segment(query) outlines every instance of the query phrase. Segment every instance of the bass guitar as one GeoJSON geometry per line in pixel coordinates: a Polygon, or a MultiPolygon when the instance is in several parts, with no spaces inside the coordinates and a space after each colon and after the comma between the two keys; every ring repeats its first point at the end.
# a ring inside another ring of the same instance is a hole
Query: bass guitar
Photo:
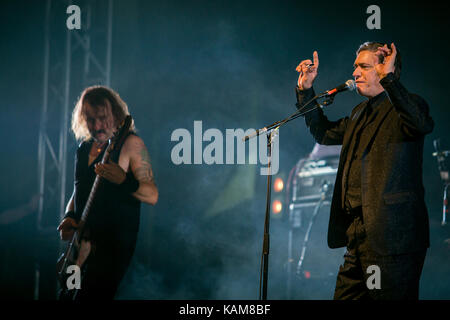
{"type": "MultiPolygon", "coordinates": [[[[61,288],[60,299],[75,299],[77,292],[80,287],[85,270],[85,263],[90,253],[95,251],[95,246],[89,239],[89,228],[86,227],[86,222],[91,212],[92,204],[98,193],[99,188],[103,180],[98,174],[96,177],[91,189],[88,199],[82,213],[78,226],[69,242],[65,251],[60,257],[57,262],[57,273],[61,288]],[[74,286],[69,280],[70,276],[78,270],[80,272],[79,277],[79,284],[74,286]]],[[[108,142],[108,145],[100,163],[106,164],[109,160],[111,154],[115,151],[120,149],[128,135],[132,121],[132,117],[128,114],[121,125],[108,142]]]]}

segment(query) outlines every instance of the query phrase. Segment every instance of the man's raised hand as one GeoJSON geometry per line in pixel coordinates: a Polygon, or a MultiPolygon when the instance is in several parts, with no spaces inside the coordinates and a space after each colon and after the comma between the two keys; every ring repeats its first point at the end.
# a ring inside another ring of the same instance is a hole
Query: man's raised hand
{"type": "Polygon", "coordinates": [[[300,90],[305,90],[311,88],[316,77],[318,72],[319,60],[317,51],[313,51],[313,61],[309,60],[311,59],[304,60],[296,67],[296,71],[299,72],[299,76],[297,84],[300,90]]]}
{"type": "Polygon", "coordinates": [[[380,63],[375,65],[375,69],[381,81],[387,74],[391,72],[393,73],[395,70],[395,61],[397,53],[396,47],[395,46],[393,42],[391,45],[391,50],[386,44],[382,47],[379,47],[377,50],[376,55],[380,55],[384,57],[384,59],[383,63],[380,63]]]}

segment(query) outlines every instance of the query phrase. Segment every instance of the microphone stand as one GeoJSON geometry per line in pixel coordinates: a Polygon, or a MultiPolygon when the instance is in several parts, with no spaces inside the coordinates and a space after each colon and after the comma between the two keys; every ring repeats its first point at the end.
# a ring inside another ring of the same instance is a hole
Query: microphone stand
{"type": "Polygon", "coordinates": [[[272,143],[275,136],[278,128],[269,133],[267,136],[268,162],[267,188],[266,207],[266,211],[265,218],[263,239],[262,256],[262,261],[260,275],[260,294],[259,299],[261,300],[267,300],[267,294],[268,272],[269,255],[270,239],[269,229],[270,223],[270,215],[271,193],[271,182],[272,174],[271,170],[272,154],[272,143]],[[261,270],[263,279],[262,284],[262,299],[261,298],[261,270]]]}
{"type": "Polygon", "coordinates": [[[303,106],[290,116],[282,120],[273,123],[267,126],[257,130],[253,133],[248,135],[243,138],[243,141],[246,141],[252,138],[260,135],[267,132],[268,134],[274,130],[276,130],[280,127],[286,123],[306,114],[307,113],[317,109],[317,107],[321,107],[329,105],[334,101],[335,94],[330,95],[326,92],[321,94],[317,95],[311,99],[303,106]],[[322,98],[328,96],[326,100],[321,104],[319,104],[311,109],[306,111],[302,112],[310,103],[318,99],[322,98]]]}
{"type": "Polygon", "coordinates": [[[315,96],[293,114],[285,119],[274,123],[261,129],[256,130],[255,133],[248,135],[243,138],[243,142],[266,132],[267,140],[268,166],[267,187],[266,206],[263,241],[260,276],[259,300],[267,300],[268,270],[269,259],[270,237],[269,229],[270,225],[270,213],[271,191],[271,178],[272,144],[273,140],[277,134],[280,127],[288,122],[306,114],[324,105],[328,105],[332,103],[334,99],[334,94],[330,95],[326,92],[315,96]],[[303,111],[310,103],[326,96],[329,96],[323,103],[323,105],[319,104],[309,110],[303,111]],[[261,291],[261,285],[262,287],[262,294],[261,291]]]}

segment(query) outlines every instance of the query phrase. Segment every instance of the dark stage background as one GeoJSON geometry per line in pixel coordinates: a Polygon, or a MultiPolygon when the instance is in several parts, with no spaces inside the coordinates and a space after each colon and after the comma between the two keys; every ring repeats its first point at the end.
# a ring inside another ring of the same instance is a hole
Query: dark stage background
{"type": "MultiPolygon", "coordinates": [[[[111,85],[128,104],[138,129],[150,152],[160,196],[157,206],[143,205],[138,243],[133,261],[118,294],[119,299],[258,299],[260,257],[265,208],[266,177],[259,175],[260,165],[174,165],[169,157],[175,142],[170,142],[171,133],[178,128],[186,128],[193,134],[193,120],[203,120],[203,129],[259,128],[290,115],[295,109],[294,87],[298,76],[295,68],[300,61],[311,57],[314,50],[318,51],[320,60],[319,75],[315,83],[316,91],[323,91],[350,79],[356,50],[361,43],[372,40],[394,42],[401,51],[403,61],[402,82],[410,91],[422,95],[429,104],[436,129],[425,139],[424,162],[424,181],[431,225],[431,244],[424,267],[420,295],[421,299],[450,299],[450,251],[443,241],[450,238],[450,231],[440,226],[442,211],[442,185],[433,152],[432,140],[440,137],[443,149],[449,150],[448,76],[450,72],[448,60],[449,40],[448,9],[439,2],[415,3],[393,1],[377,2],[381,9],[381,30],[368,30],[366,8],[373,3],[365,1],[249,1],[124,1],[114,0],[111,85]]],[[[37,146],[43,93],[45,1],[1,0],[0,5],[0,27],[1,39],[0,62],[1,124],[2,150],[1,155],[0,210],[4,212],[28,203],[37,192],[37,146]]],[[[47,273],[53,272],[53,255],[42,251],[52,240],[58,247],[57,233],[41,236],[35,230],[36,215],[32,213],[19,221],[1,225],[1,279],[2,297],[32,299],[34,295],[34,264],[36,256],[47,257],[47,273]]],[[[268,298],[286,300],[287,230],[286,211],[282,217],[271,217],[271,248],[268,298]]],[[[314,141],[301,118],[282,127],[280,134],[280,174],[285,180],[292,167],[312,150],[314,141]]],[[[343,93],[326,112],[332,120],[347,115],[363,98],[354,93],[343,93]]],[[[70,133],[68,148],[68,170],[67,199],[72,191],[73,157],[77,144],[70,133]]],[[[332,298],[333,284],[308,293],[304,291],[295,299],[332,298]]],[[[62,32],[53,34],[52,45],[64,44],[65,24],[61,24],[62,32]]],[[[71,109],[80,93],[80,88],[71,88],[71,109]]],[[[325,242],[327,217],[317,231],[325,242]]],[[[40,299],[53,299],[52,292],[41,290],[40,299]]],[[[318,265],[330,263],[325,256],[313,262],[318,265]]],[[[56,229],[58,212],[50,213],[56,229]]],[[[53,281],[48,276],[40,281],[53,281]]],[[[67,15],[62,11],[63,22],[67,15]]]]}

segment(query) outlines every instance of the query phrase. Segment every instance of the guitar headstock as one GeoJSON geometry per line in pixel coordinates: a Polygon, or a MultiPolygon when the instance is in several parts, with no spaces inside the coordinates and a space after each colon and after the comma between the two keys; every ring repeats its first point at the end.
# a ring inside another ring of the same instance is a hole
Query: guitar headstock
{"type": "Polygon", "coordinates": [[[108,150],[110,154],[115,148],[115,147],[119,145],[119,147],[123,143],[125,138],[129,132],[132,123],[132,119],[131,115],[127,115],[113,135],[109,140],[108,150]]]}

